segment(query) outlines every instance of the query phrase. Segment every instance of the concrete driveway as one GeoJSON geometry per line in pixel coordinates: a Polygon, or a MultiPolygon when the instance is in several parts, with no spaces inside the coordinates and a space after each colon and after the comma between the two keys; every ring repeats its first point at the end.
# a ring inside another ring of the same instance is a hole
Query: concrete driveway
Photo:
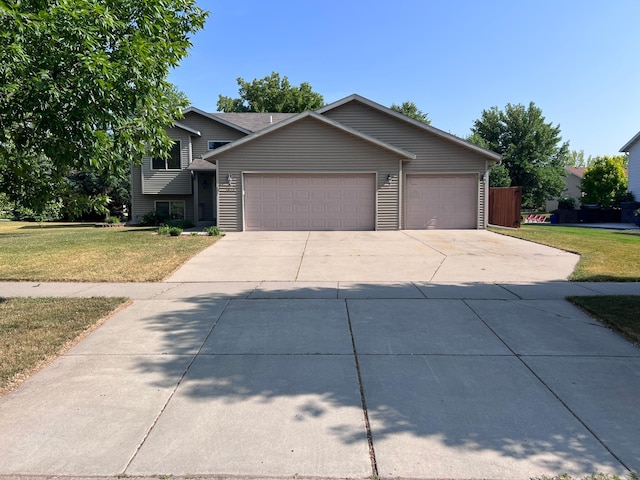
{"type": "Polygon", "coordinates": [[[562,299],[567,295],[640,294],[640,284],[575,284],[562,281],[524,281],[531,265],[562,264],[562,254],[484,232],[430,235],[426,232],[393,232],[361,235],[356,243],[339,233],[280,235],[230,235],[177,272],[171,281],[153,284],[53,284],[0,282],[0,290],[5,296],[50,295],[71,296],[128,295],[137,300],[13,392],[0,398],[0,478],[203,476],[219,478],[308,478],[523,479],[566,472],[578,477],[597,472],[625,474],[629,469],[640,471],[640,350],[562,299]],[[521,258],[522,277],[515,266],[508,270],[520,283],[428,282],[446,269],[452,275],[492,268],[486,260],[516,250],[540,253],[521,258]],[[407,268],[421,259],[411,249],[439,254],[439,268],[423,274],[416,268],[417,281],[397,281],[395,266],[388,282],[375,282],[386,270],[365,264],[393,265],[398,256],[407,268]],[[283,280],[260,281],[268,271],[261,258],[270,258],[274,248],[298,261],[298,269],[283,280]],[[323,254],[320,244],[342,244],[341,255],[323,254]],[[209,270],[218,274],[215,281],[206,281],[209,270]],[[250,246],[250,261],[239,254],[250,246]],[[192,282],[177,281],[187,271],[192,282]],[[443,269],[450,258],[459,266],[443,269]]]}
{"type": "Polygon", "coordinates": [[[441,231],[337,232],[253,232],[229,233],[215,245],[195,256],[166,281],[174,282],[239,281],[286,281],[291,282],[312,281],[399,282],[531,282],[565,280],[574,269],[579,257],[556,249],[486,231],[462,230],[441,231]]]}

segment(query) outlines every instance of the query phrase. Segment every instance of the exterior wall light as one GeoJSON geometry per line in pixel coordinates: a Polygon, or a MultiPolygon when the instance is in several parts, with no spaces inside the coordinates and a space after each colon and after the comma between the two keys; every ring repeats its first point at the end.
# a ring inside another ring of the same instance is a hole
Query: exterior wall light
{"type": "Polygon", "coordinates": [[[231,174],[228,174],[227,177],[227,184],[231,184],[232,180],[233,179],[231,174]]]}
{"type": "Polygon", "coordinates": [[[388,184],[390,184],[392,180],[392,175],[390,174],[388,174],[386,179],[388,184]]]}

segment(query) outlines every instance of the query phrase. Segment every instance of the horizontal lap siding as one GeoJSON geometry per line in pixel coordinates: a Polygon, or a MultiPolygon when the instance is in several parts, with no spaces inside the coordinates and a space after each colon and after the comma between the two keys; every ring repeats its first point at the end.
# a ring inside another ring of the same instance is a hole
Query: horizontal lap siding
{"type": "Polygon", "coordinates": [[[398,180],[399,156],[315,119],[306,118],[218,156],[219,200],[219,223],[222,228],[231,231],[238,231],[243,229],[241,174],[245,172],[252,173],[377,173],[377,216],[376,221],[378,229],[399,229],[398,208],[398,180]],[[386,185],[386,177],[390,174],[394,176],[394,181],[390,185],[386,185]],[[233,175],[231,185],[226,185],[226,179],[229,174],[233,175]]]}
{"type": "Polygon", "coordinates": [[[181,129],[175,128],[171,128],[167,130],[169,135],[172,139],[181,141],[181,170],[151,170],[151,157],[144,157],[142,163],[142,193],[147,194],[182,195],[188,195],[192,193],[192,185],[190,172],[186,169],[190,163],[189,154],[189,148],[190,134],[181,129]]]}
{"type": "Polygon", "coordinates": [[[484,227],[485,203],[485,182],[479,180],[485,172],[487,157],[401,120],[360,103],[353,101],[323,113],[328,117],[357,130],[415,154],[417,158],[404,162],[403,166],[404,174],[437,174],[474,173],[478,175],[478,225],[484,227]]]}
{"type": "Polygon", "coordinates": [[[179,122],[202,133],[200,137],[195,136],[191,138],[193,143],[192,152],[194,159],[199,158],[203,155],[208,152],[208,140],[223,141],[233,141],[243,137],[244,133],[201,115],[194,112],[189,112],[179,122]]]}
{"type": "Polygon", "coordinates": [[[136,165],[133,169],[132,180],[132,207],[131,218],[134,223],[140,223],[144,215],[155,210],[155,201],[181,200],[185,200],[185,210],[186,218],[193,221],[194,220],[193,205],[193,197],[184,195],[172,195],[168,196],[162,195],[148,195],[142,194],[141,181],[141,167],[136,165]]]}

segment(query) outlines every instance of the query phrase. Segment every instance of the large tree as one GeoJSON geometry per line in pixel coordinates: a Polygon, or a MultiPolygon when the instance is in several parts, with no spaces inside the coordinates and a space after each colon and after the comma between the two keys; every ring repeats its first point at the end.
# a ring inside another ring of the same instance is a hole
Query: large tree
{"type": "Polygon", "coordinates": [[[430,124],[431,122],[429,118],[427,113],[421,111],[414,102],[409,101],[405,101],[400,105],[392,104],[390,108],[395,111],[426,124],[430,124]]]}
{"type": "Polygon", "coordinates": [[[483,111],[480,119],[475,120],[470,139],[482,139],[483,146],[502,155],[504,167],[507,171],[512,185],[522,187],[523,205],[527,207],[539,207],[548,199],[559,195],[564,185],[564,169],[569,151],[568,142],[562,142],[560,127],[546,122],[541,110],[532,101],[528,106],[508,104],[503,111],[495,107],[483,111]]]}
{"type": "Polygon", "coordinates": [[[604,208],[608,208],[614,206],[619,206],[620,199],[624,198],[628,187],[628,179],[625,170],[625,165],[626,155],[612,156],[596,157],[591,166],[587,168],[581,181],[581,190],[583,194],[582,204],[599,204],[604,208]]]}
{"type": "Polygon", "coordinates": [[[250,83],[239,77],[237,81],[239,88],[239,98],[233,98],[220,95],[217,104],[218,110],[222,112],[274,112],[297,113],[309,110],[316,110],[324,105],[324,99],[322,95],[313,91],[309,83],[304,82],[297,86],[292,86],[286,76],[281,78],[279,73],[274,72],[262,79],[255,79],[250,83]]]}
{"type": "Polygon", "coordinates": [[[186,55],[191,44],[189,36],[203,27],[207,14],[192,0],[0,0],[0,150],[0,190],[21,205],[37,210],[69,193],[67,177],[78,172],[107,171],[122,173],[145,154],[166,154],[172,144],[163,127],[171,124],[186,104],[186,98],[177,92],[167,80],[170,68],[176,67],[186,55]]]}

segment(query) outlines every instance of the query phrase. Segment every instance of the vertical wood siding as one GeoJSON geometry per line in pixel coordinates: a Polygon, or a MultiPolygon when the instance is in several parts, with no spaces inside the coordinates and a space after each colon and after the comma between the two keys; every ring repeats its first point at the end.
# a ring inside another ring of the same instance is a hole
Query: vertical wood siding
{"type": "Polygon", "coordinates": [[[243,230],[242,196],[242,173],[274,173],[278,172],[285,173],[377,173],[377,214],[376,223],[378,229],[399,229],[398,208],[398,155],[312,118],[306,118],[258,139],[217,156],[218,171],[219,225],[230,232],[243,230]],[[394,177],[390,184],[385,184],[388,173],[394,177]],[[226,184],[229,173],[233,176],[230,186],[226,184]]]}

